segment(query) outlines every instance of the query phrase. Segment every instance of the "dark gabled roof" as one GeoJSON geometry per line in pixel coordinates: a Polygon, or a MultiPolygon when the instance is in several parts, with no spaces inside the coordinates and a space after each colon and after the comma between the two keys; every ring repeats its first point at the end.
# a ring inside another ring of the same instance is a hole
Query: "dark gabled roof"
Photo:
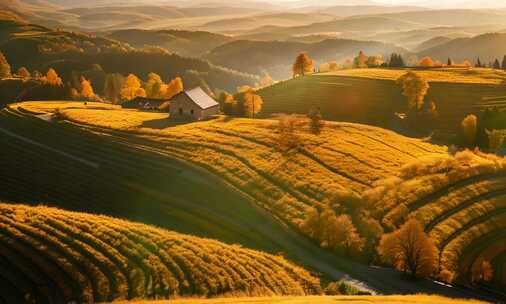
{"type": "Polygon", "coordinates": [[[202,88],[198,87],[191,90],[185,91],[179,94],[184,94],[198,106],[203,110],[214,107],[220,105],[216,101],[207,94],[202,88]]]}

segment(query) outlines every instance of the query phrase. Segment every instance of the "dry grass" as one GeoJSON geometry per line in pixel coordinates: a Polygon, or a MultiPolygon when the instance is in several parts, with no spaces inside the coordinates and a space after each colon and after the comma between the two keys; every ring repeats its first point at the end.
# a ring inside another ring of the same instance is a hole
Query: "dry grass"
{"type": "MultiPolygon", "coordinates": [[[[442,304],[473,304],[486,303],[479,301],[454,299],[436,296],[418,295],[413,295],[409,296],[325,296],[297,297],[283,297],[261,298],[237,298],[207,299],[209,300],[199,299],[175,300],[169,302],[175,304],[227,304],[231,303],[244,304],[265,304],[269,303],[276,304],[328,304],[339,303],[348,304],[352,303],[361,304],[373,303],[384,304],[421,304],[426,303],[431,304],[435,303],[442,304]]],[[[163,301],[141,301],[133,303],[159,304],[168,303],[163,301]]]]}
{"type": "MultiPolygon", "coordinates": [[[[146,149],[177,158],[207,169],[225,180],[275,216],[296,227],[306,218],[308,207],[334,206],[339,212],[351,214],[358,229],[363,222],[356,217],[356,208],[362,208],[387,231],[395,229],[411,216],[419,218],[440,248],[444,268],[458,270],[461,258],[471,251],[473,242],[485,234],[504,229],[500,222],[504,217],[506,187],[505,182],[506,160],[497,156],[474,151],[463,151],[450,155],[445,147],[433,145],[417,139],[408,138],[380,128],[349,123],[327,122],[320,135],[312,135],[306,122],[300,122],[295,132],[301,143],[300,148],[294,153],[287,155],[278,149],[278,121],[272,120],[232,119],[224,117],[210,121],[173,125],[156,113],[138,113],[138,117],[123,119],[124,110],[97,110],[69,108],[60,112],[69,120],[80,124],[92,132],[104,132],[114,135],[116,131],[128,131],[132,136],[132,141],[146,149]]],[[[60,106],[56,103],[41,104],[37,106],[52,111],[60,106]]],[[[135,116],[137,112],[129,111],[127,115],[135,116]]]]}
{"type": "MultiPolygon", "coordinates": [[[[503,84],[506,80],[506,72],[501,70],[497,70],[486,68],[436,68],[438,69],[422,70],[415,70],[417,74],[424,76],[429,82],[461,83],[478,84],[503,84]]],[[[411,69],[378,69],[373,68],[369,69],[359,69],[341,70],[333,72],[322,73],[319,75],[330,75],[354,77],[389,80],[395,80],[411,69]]]]}
{"type": "Polygon", "coordinates": [[[136,298],[163,298],[187,296],[257,296],[302,295],[320,293],[319,280],[303,269],[290,263],[283,258],[248,249],[235,245],[228,245],[212,240],[188,236],[150,226],[103,216],[64,211],[55,208],[0,204],[0,243],[21,257],[29,258],[37,256],[33,263],[46,270],[39,274],[56,283],[67,302],[73,297],[80,302],[105,301],[136,298]],[[51,274],[64,272],[69,280],[51,274]]]}

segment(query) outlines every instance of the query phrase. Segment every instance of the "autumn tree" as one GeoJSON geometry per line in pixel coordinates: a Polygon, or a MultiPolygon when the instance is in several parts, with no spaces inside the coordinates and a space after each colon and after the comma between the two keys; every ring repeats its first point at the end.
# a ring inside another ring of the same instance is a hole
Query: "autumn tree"
{"type": "Polygon", "coordinates": [[[105,79],[104,90],[104,94],[107,99],[108,100],[112,103],[117,105],[120,99],[120,95],[124,81],[125,81],[124,77],[120,74],[118,73],[115,73],[111,74],[107,74],[105,79]]]}
{"type": "Polygon", "coordinates": [[[180,77],[176,77],[168,84],[165,95],[165,98],[170,99],[184,90],[184,87],[182,79],[180,77]]]}
{"type": "Polygon", "coordinates": [[[367,62],[369,57],[362,51],[360,51],[357,57],[354,58],[353,65],[354,68],[367,68],[367,62]]]}
{"type": "Polygon", "coordinates": [[[306,218],[301,222],[300,227],[305,234],[318,241],[321,247],[326,248],[347,254],[356,253],[361,253],[365,243],[364,239],[358,233],[349,215],[337,215],[330,207],[325,207],[323,211],[319,212],[316,208],[310,207],[306,212],[306,218]]]}
{"type": "Polygon", "coordinates": [[[30,78],[30,75],[31,77],[29,70],[24,67],[22,67],[18,69],[17,74],[18,76],[27,79],[25,78],[30,78]]]}
{"type": "Polygon", "coordinates": [[[166,85],[158,74],[154,73],[149,73],[148,75],[148,79],[146,83],[144,88],[146,93],[146,96],[150,98],[163,98],[166,94],[167,89],[167,85],[166,85]]]}
{"type": "Polygon", "coordinates": [[[278,126],[278,137],[276,142],[278,146],[278,148],[283,154],[288,155],[295,151],[297,151],[301,144],[301,140],[299,136],[296,131],[300,123],[300,121],[298,117],[294,115],[283,115],[279,117],[278,126]]]}
{"type": "Polygon", "coordinates": [[[311,132],[314,134],[319,134],[324,124],[321,113],[319,108],[315,107],[312,107],[306,116],[309,118],[311,132]]]}
{"type": "Polygon", "coordinates": [[[461,124],[462,131],[466,145],[470,146],[474,145],[476,141],[477,129],[478,120],[476,116],[472,114],[470,114],[464,118],[461,124]]]}
{"type": "Polygon", "coordinates": [[[425,232],[419,221],[413,218],[404,223],[399,229],[391,233],[383,235],[381,239],[377,250],[381,260],[385,263],[393,266],[406,273],[410,273],[413,278],[420,277],[427,277],[433,274],[437,267],[438,250],[433,242],[425,232]]]}
{"type": "Polygon", "coordinates": [[[414,109],[417,114],[422,108],[424,104],[424,99],[427,93],[429,88],[429,84],[427,80],[422,76],[414,72],[410,71],[397,79],[397,83],[402,86],[403,95],[407,97],[409,108],[414,109]]]}
{"type": "Polygon", "coordinates": [[[424,57],[420,60],[419,65],[422,67],[433,67],[435,64],[432,58],[427,56],[425,57],[424,57]]]}
{"type": "Polygon", "coordinates": [[[261,96],[257,95],[255,91],[252,89],[250,89],[245,92],[244,93],[244,97],[243,107],[245,115],[252,118],[261,111],[263,103],[263,100],[261,96]]]}
{"type": "Polygon", "coordinates": [[[218,100],[221,106],[222,112],[226,115],[233,115],[237,113],[237,106],[238,104],[233,95],[230,94],[226,92],[222,92],[219,96],[218,100]]]}
{"type": "Polygon", "coordinates": [[[88,99],[92,99],[96,98],[93,88],[90,81],[82,77],[81,80],[81,89],[80,96],[83,98],[88,99]]]}
{"type": "Polygon", "coordinates": [[[10,77],[11,75],[11,68],[6,58],[2,52],[0,52],[0,79],[3,78],[10,77]]]}
{"type": "Polygon", "coordinates": [[[492,280],[493,276],[493,270],[492,266],[490,262],[485,260],[474,262],[471,272],[472,277],[471,278],[473,283],[484,283],[489,282],[492,280]]]}
{"type": "Polygon", "coordinates": [[[299,76],[303,76],[307,74],[312,72],[314,67],[315,62],[309,57],[307,53],[300,53],[296,58],[292,68],[293,73],[293,77],[299,76]]]}
{"type": "Polygon", "coordinates": [[[144,89],[141,87],[141,83],[139,79],[133,74],[129,74],[124,82],[120,92],[120,95],[123,100],[130,100],[138,96],[142,97],[146,97],[146,93],[144,89]]]}
{"type": "Polygon", "coordinates": [[[489,149],[495,152],[497,152],[502,148],[506,138],[506,133],[505,131],[495,130],[495,129],[491,131],[485,130],[486,133],[488,138],[488,143],[489,149]]]}
{"type": "Polygon", "coordinates": [[[337,71],[339,68],[339,66],[337,62],[336,61],[332,61],[328,63],[329,65],[329,70],[332,71],[337,71]]]}
{"type": "Polygon", "coordinates": [[[54,69],[50,68],[44,77],[42,77],[42,82],[50,86],[56,87],[58,86],[62,86],[63,84],[62,80],[54,69]]]}

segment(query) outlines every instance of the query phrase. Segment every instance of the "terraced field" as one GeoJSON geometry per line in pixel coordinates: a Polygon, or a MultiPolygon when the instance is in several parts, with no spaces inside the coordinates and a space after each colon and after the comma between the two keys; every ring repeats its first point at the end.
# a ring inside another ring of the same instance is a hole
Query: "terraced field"
{"type": "MultiPolygon", "coordinates": [[[[494,286],[504,286],[505,248],[496,244],[505,244],[504,198],[506,175],[506,161],[498,157],[477,152],[464,151],[449,155],[446,148],[396,134],[379,128],[349,123],[327,123],[320,135],[312,135],[303,124],[295,131],[303,145],[296,153],[286,156],[277,149],[278,132],[276,120],[223,119],[173,126],[157,116],[142,122],[134,119],[125,121],[118,118],[135,113],[121,110],[91,110],[77,103],[75,107],[60,111],[61,115],[82,129],[83,134],[96,134],[114,141],[123,141],[144,150],[184,161],[213,173],[253,202],[296,229],[310,207],[321,207],[338,203],[344,207],[340,210],[351,215],[354,223],[360,228],[360,211],[367,211],[373,221],[378,221],[385,232],[395,229],[409,216],[415,216],[421,220],[440,247],[442,266],[456,274],[457,282],[466,283],[469,279],[469,267],[485,257],[494,265],[494,286]]],[[[12,120],[8,125],[12,128],[17,121],[22,126],[30,117],[20,113],[49,104],[27,103],[13,106],[3,114],[12,120]],[[22,115],[15,120],[11,115],[22,115]]],[[[70,122],[58,121],[47,125],[61,128],[70,122]]],[[[78,154],[86,156],[86,152],[78,154]]]]}
{"type": "Polygon", "coordinates": [[[0,298],[7,303],[24,303],[27,294],[38,302],[67,303],[71,301],[86,303],[138,298],[164,298],[184,296],[203,296],[208,297],[220,295],[248,296],[255,295],[298,295],[317,294],[321,292],[319,280],[303,269],[290,263],[283,258],[236,246],[226,245],[217,241],[188,236],[142,224],[101,216],[65,211],[55,208],[0,204],[0,263],[2,270],[0,277],[0,298]]]}
{"type": "MultiPolygon", "coordinates": [[[[387,74],[383,72],[377,75],[371,69],[361,71],[357,70],[345,71],[339,74],[319,74],[280,82],[259,91],[264,101],[261,116],[267,117],[275,113],[295,113],[306,114],[310,108],[315,106],[320,107],[324,119],[368,124],[390,128],[394,112],[403,112],[407,111],[405,98],[401,93],[401,89],[395,82],[395,76],[402,71],[394,70],[387,74]]],[[[425,101],[433,101],[437,104],[439,115],[437,129],[443,132],[455,133],[458,129],[463,118],[470,113],[477,113],[487,107],[496,106],[500,108],[506,108],[506,94],[502,83],[497,83],[496,78],[488,80],[484,77],[478,79],[482,82],[474,83],[475,75],[459,75],[456,79],[451,79],[452,74],[448,74],[448,81],[442,76],[447,72],[441,72],[437,74],[426,74],[431,85],[425,101]]]]}
{"type": "Polygon", "coordinates": [[[440,258],[441,268],[449,270],[456,275],[456,280],[462,282],[470,282],[472,266],[485,261],[494,262],[494,285],[499,286],[506,286],[504,274],[506,263],[504,259],[506,248],[506,159],[477,152],[463,151],[450,158],[435,159],[405,167],[399,178],[390,181],[365,194],[371,201],[375,201],[375,217],[383,219],[382,223],[386,230],[392,230],[410,216],[414,216],[420,220],[440,250],[440,258]]]}

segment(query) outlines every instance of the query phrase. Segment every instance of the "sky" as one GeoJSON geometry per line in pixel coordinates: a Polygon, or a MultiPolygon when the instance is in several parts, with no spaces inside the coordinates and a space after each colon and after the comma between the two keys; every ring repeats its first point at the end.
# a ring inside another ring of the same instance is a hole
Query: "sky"
{"type": "MultiPolygon", "coordinates": [[[[506,8],[506,0],[306,0],[307,3],[314,4],[332,3],[334,5],[345,4],[347,5],[353,2],[358,2],[362,3],[367,2],[371,4],[390,5],[414,5],[435,8],[506,8]]],[[[305,0],[274,0],[278,2],[301,2],[305,0]]]]}

